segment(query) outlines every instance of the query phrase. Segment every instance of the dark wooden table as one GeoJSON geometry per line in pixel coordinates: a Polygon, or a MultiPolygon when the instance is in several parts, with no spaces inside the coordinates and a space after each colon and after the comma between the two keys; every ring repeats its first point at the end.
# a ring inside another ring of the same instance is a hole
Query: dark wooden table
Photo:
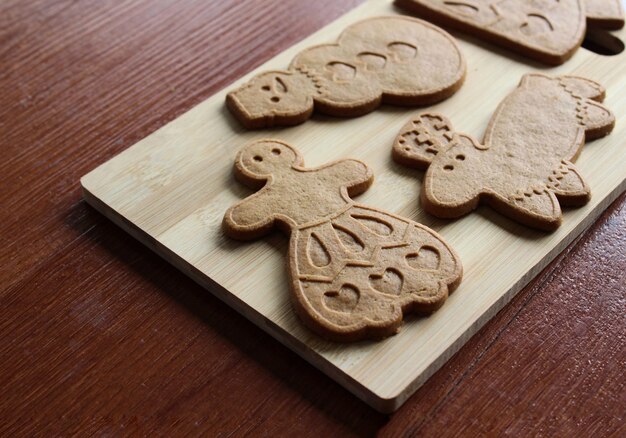
{"type": "Polygon", "coordinates": [[[393,416],[378,414],[99,215],[82,201],[78,178],[284,49],[361,2],[357,0],[174,1],[136,0],[85,1],[5,0],[0,4],[0,137],[1,147],[0,234],[0,436],[69,434],[119,436],[139,432],[143,434],[304,435],[464,435],[625,436],[626,296],[626,196],[620,197],[603,216],[471,340],[393,416]]]}

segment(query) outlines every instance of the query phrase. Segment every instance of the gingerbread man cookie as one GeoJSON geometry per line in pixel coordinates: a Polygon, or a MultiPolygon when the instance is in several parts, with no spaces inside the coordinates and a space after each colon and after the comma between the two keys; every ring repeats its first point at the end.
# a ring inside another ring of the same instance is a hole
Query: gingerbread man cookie
{"type": "Polygon", "coordinates": [[[583,0],[402,0],[395,0],[398,6],[442,25],[453,27],[490,42],[496,43],[527,56],[549,64],[561,64],[570,58],[581,44],[586,30],[585,21],[586,17],[583,0]]]}
{"type": "Polygon", "coordinates": [[[516,90],[499,105],[488,126],[482,144],[468,135],[453,132],[449,121],[440,114],[420,114],[404,126],[393,144],[393,156],[396,161],[412,167],[427,169],[421,193],[422,204],[427,211],[438,217],[454,218],[472,211],[482,200],[504,214],[524,224],[546,230],[555,230],[562,222],[561,206],[579,206],[587,203],[591,195],[589,187],[572,162],[577,158],[585,141],[607,135],[614,128],[615,118],[612,112],[600,103],[606,94],[602,86],[588,79],[570,76],[551,77],[540,74],[526,74],[516,90]]]}
{"type": "Polygon", "coordinates": [[[314,110],[329,115],[347,117],[359,116],[374,110],[383,102],[396,105],[426,105],[446,99],[459,89],[465,77],[465,61],[456,43],[449,34],[435,26],[418,19],[397,16],[372,18],[351,25],[340,36],[337,43],[314,46],[299,53],[293,60],[288,70],[263,72],[226,96],[227,106],[242,124],[249,129],[300,124],[309,118],[314,110]]]}
{"type": "Polygon", "coordinates": [[[405,312],[429,313],[438,309],[461,280],[462,270],[459,258],[437,233],[422,225],[377,209],[356,204],[350,197],[366,191],[373,181],[373,174],[363,162],[348,159],[334,162],[318,168],[305,168],[302,157],[295,148],[278,140],[259,140],[248,145],[236,156],[235,175],[241,181],[259,191],[231,207],[224,216],[223,224],[226,234],[237,239],[255,239],[277,228],[290,235],[288,269],[294,306],[303,322],[311,329],[326,338],[341,341],[353,341],[366,338],[380,338],[397,333],[405,312]]]}

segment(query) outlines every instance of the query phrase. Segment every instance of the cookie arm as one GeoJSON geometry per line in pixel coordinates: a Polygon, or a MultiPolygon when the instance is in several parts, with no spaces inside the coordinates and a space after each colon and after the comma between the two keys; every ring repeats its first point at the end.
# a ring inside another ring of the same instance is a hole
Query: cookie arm
{"type": "Polygon", "coordinates": [[[346,159],[329,164],[328,166],[321,169],[323,178],[333,181],[333,183],[346,188],[349,196],[354,196],[364,192],[372,185],[374,177],[373,173],[366,164],[358,160],[352,159],[346,159]]]}
{"type": "Polygon", "coordinates": [[[275,217],[268,209],[268,203],[260,202],[255,195],[238,203],[228,209],[224,216],[222,224],[225,233],[230,237],[241,240],[251,240],[262,236],[270,232],[274,227],[275,217]]]}
{"type": "Polygon", "coordinates": [[[559,76],[560,83],[568,90],[574,94],[586,98],[599,102],[603,101],[605,97],[605,89],[601,84],[586,78],[566,75],[566,76],[559,76]]]}

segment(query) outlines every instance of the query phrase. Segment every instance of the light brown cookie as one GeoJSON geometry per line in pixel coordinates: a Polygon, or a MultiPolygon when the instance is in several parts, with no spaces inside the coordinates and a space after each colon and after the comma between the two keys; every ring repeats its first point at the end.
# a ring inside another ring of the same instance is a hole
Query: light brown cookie
{"type": "Polygon", "coordinates": [[[371,18],[351,25],[340,36],[337,43],[315,46],[300,52],[293,60],[288,71],[273,71],[261,73],[226,96],[227,106],[244,126],[250,129],[298,124],[308,119],[314,110],[332,116],[351,117],[362,115],[376,109],[382,102],[397,105],[426,105],[446,99],[459,89],[465,77],[465,61],[455,41],[448,33],[429,23],[409,17],[396,16],[371,18]]]}
{"type": "Polygon", "coordinates": [[[624,25],[624,11],[622,5],[622,0],[584,0],[587,20],[587,25],[591,27],[604,28],[602,29],[612,30],[621,29],[624,25]]]}
{"type": "Polygon", "coordinates": [[[224,217],[223,226],[226,233],[235,239],[255,239],[277,228],[290,236],[288,267],[294,306],[301,319],[310,329],[331,340],[352,341],[367,338],[379,338],[395,334],[401,325],[404,312],[430,313],[438,309],[461,280],[462,270],[459,258],[437,233],[418,223],[372,208],[356,204],[350,197],[366,191],[373,181],[373,174],[363,162],[348,159],[334,162],[318,168],[305,168],[302,157],[295,148],[278,140],[260,140],[245,146],[238,154],[235,164],[235,176],[249,186],[261,190],[229,208],[224,217]]]}
{"type": "Polygon", "coordinates": [[[443,26],[453,27],[490,42],[495,43],[547,64],[561,64],[570,58],[581,44],[585,33],[585,13],[582,0],[414,0],[395,0],[397,5],[443,26]]]}
{"type": "Polygon", "coordinates": [[[423,207],[433,215],[445,218],[454,218],[472,211],[483,201],[507,216],[524,224],[546,230],[555,230],[562,222],[561,206],[579,206],[587,203],[591,195],[589,187],[572,162],[577,158],[585,141],[607,135],[614,128],[615,118],[612,112],[600,103],[606,94],[602,86],[588,79],[570,76],[551,77],[540,74],[526,74],[518,86],[498,107],[488,126],[482,144],[468,135],[454,132],[449,121],[443,115],[423,113],[415,117],[402,128],[393,145],[393,156],[396,161],[409,166],[427,170],[422,188],[421,199],[423,207]]]}

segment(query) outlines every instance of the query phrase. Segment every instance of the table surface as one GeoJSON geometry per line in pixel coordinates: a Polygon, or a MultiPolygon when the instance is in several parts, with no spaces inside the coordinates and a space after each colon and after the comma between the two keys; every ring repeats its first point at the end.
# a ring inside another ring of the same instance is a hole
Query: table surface
{"type": "Polygon", "coordinates": [[[82,201],[78,178],[265,61],[361,2],[357,0],[174,1],[134,0],[79,1],[5,0],[0,5],[0,139],[5,157],[0,163],[0,334],[0,436],[31,435],[35,432],[126,435],[133,432],[244,435],[386,435],[524,434],[595,436],[624,435],[626,339],[626,195],[622,195],[603,216],[507,305],[391,417],[377,413],[98,214],[82,201]]]}

